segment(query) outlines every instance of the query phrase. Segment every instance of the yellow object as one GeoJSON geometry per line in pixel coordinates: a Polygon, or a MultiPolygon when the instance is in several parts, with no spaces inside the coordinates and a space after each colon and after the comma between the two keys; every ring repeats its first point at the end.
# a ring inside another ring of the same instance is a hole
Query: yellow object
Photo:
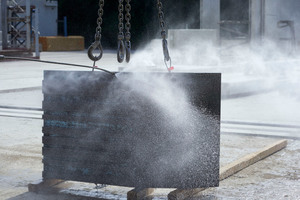
{"type": "Polygon", "coordinates": [[[80,36],[70,36],[66,37],[60,36],[48,36],[44,37],[40,37],[39,39],[39,43],[42,44],[42,50],[45,51],[75,51],[84,50],[84,37],[80,36]]]}

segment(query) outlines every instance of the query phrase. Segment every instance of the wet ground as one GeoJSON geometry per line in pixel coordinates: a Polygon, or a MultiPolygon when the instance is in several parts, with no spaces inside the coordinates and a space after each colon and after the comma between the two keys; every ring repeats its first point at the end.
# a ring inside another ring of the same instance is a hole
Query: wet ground
{"type": "MultiPolygon", "coordinates": [[[[207,189],[193,199],[300,199],[300,100],[298,91],[287,93],[281,90],[271,90],[273,91],[245,97],[222,100],[222,122],[221,149],[221,167],[245,155],[256,151],[282,138],[289,138],[288,147],[281,151],[253,165],[220,183],[220,187],[207,189]]],[[[8,62],[0,64],[0,195],[0,199],[11,199],[15,200],[22,199],[77,199],[66,195],[45,195],[29,193],[27,188],[28,184],[42,179],[42,124],[41,115],[42,93],[40,88],[42,81],[43,69],[75,69],[70,67],[47,65],[28,62],[8,62]],[[28,91],[14,89],[30,88],[28,91]],[[31,108],[31,111],[22,107],[31,108]]],[[[131,189],[109,186],[97,189],[94,184],[72,183],[64,193],[69,193],[92,196],[97,196],[110,199],[126,199],[126,192],[131,189]]],[[[76,63],[87,64],[86,55],[81,52],[71,53],[42,53],[43,59],[76,63]]],[[[115,65],[114,55],[108,54],[102,62],[112,70],[117,70],[120,66],[115,65]]],[[[156,190],[157,199],[166,199],[168,190],[156,190]]]]}

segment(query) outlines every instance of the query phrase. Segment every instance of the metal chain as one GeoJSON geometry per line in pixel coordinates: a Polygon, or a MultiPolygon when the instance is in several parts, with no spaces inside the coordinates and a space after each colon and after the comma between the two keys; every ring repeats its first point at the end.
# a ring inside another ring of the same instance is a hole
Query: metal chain
{"type": "Polygon", "coordinates": [[[163,6],[160,0],[157,0],[158,14],[159,21],[161,29],[161,35],[163,39],[166,39],[165,23],[164,19],[163,6]]]}
{"type": "Polygon", "coordinates": [[[131,47],[131,41],[130,43],[131,35],[130,31],[131,27],[131,22],[130,24],[131,17],[130,10],[131,12],[131,8],[130,1],[132,0],[126,0],[125,11],[126,11],[125,20],[126,18],[125,30],[126,28],[125,39],[126,56],[126,62],[129,62],[130,61],[131,47]]]}
{"type": "Polygon", "coordinates": [[[120,38],[118,39],[124,39],[124,35],[123,31],[124,27],[123,20],[124,20],[124,16],[123,14],[124,10],[123,1],[125,0],[119,0],[119,7],[118,5],[119,14],[118,16],[119,22],[118,26],[119,30],[119,36],[120,38]]]}
{"type": "Polygon", "coordinates": [[[104,0],[99,0],[99,6],[98,13],[97,24],[95,36],[95,42],[89,47],[88,52],[88,57],[93,61],[95,66],[95,62],[101,59],[103,54],[103,49],[101,43],[101,34],[102,30],[101,26],[103,21],[102,19],[104,11],[104,0]],[[100,53],[99,56],[95,56],[93,55],[93,51],[97,49],[99,49],[100,53]]]}
{"type": "Polygon", "coordinates": [[[171,65],[171,59],[169,55],[168,46],[168,44],[166,38],[166,31],[164,18],[163,7],[162,2],[159,0],[157,0],[158,14],[159,22],[161,29],[162,42],[164,58],[165,63],[168,70],[170,73],[171,65]],[[167,63],[167,62],[169,62],[169,67],[167,63]]]}
{"type": "Polygon", "coordinates": [[[118,39],[118,45],[117,58],[119,63],[122,63],[124,60],[125,49],[124,42],[124,24],[123,22],[124,18],[123,11],[124,13],[124,8],[123,4],[124,0],[119,0],[119,7],[118,5],[119,14],[118,16],[119,22],[118,26],[119,30],[118,39]]]}
{"type": "Polygon", "coordinates": [[[104,6],[104,0],[99,0],[99,5],[98,14],[97,25],[95,37],[96,38],[98,39],[98,37],[100,41],[101,37],[101,34],[102,30],[101,26],[103,22],[102,17],[103,17],[104,9],[103,10],[104,6]]]}

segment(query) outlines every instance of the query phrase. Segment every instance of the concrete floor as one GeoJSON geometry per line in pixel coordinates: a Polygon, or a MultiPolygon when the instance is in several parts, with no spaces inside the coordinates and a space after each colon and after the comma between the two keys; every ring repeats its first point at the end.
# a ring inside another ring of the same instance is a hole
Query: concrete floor
{"type": "MultiPolygon", "coordinates": [[[[42,179],[42,156],[41,152],[42,142],[42,120],[36,119],[23,118],[22,116],[29,116],[28,111],[17,111],[21,118],[13,117],[17,113],[12,113],[10,117],[0,115],[0,199],[11,199],[15,200],[24,199],[70,199],[68,195],[42,195],[27,192],[27,184],[42,179]]],[[[196,199],[300,199],[300,140],[290,140],[287,148],[265,159],[229,178],[221,182],[220,187],[208,189],[193,198],[196,199]]],[[[284,88],[265,93],[239,98],[222,100],[222,121],[236,121],[279,124],[300,126],[300,96],[298,91],[284,88]]],[[[37,108],[41,108],[42,98],[42,93],[40,89],[12,92],[15,89],[35,87],[41,87],[43,76],[43,70],[51,69],[58,70],[78,70],[77,68],[27,62],[0,62],[0,106],[11,106],[37,108]]],[[[275,128],[260,126],[254,126],[250,132],[255,135],[265,133],[269,137],[261,137],[241,135],[221,134],[221,166],[252,152],[257,151],[279,139],[270,136],[274,135],[282,137],[291,136],[300,137],[300,130],[296,127],[287,135],[287,129],[275,128]]],[[[109,187],[96,190],[94,184],[72,183],[66,193],[72,193],[84,195],[99,196],[103,198],[119,199],[126,198],[126,192],[131,188],[109,187]]],[[[77,64],[90,64],[83,52],[60,53],[55,52],[51,53],[42,53],[42,59],[76,63],[77,64]]],[[[115,64],[115,55],[107,53],[101,62],[107,69],[115,71],[125,65],[115,64]]],[[[167,190],[156,190],[157,199],[166,199],[167,190]]],[[[240,129],[223,126],[222,130],[234,129],[237,134],[240,129]]],[[[16,110],[0,110],[0,113],[16,112],[16,110]]],[[[71,199],[77,199],[72,195],[71,199]]]]}

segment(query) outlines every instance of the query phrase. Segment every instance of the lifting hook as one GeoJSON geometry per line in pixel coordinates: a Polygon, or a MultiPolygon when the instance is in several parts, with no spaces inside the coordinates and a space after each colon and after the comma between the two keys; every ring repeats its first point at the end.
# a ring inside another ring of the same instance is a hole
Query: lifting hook
{"type": "Polygon", "coordinates": [[[100,40],[101,39],[97,40],[88,48],[88,57],[93,61],[97,61],[101,59],[103,55],[103,50],[100,40]],[[98,56],[94,56],[93,53],[94,50],[98,49],[99,49],[100,53],[98,56]]]}
{"type": "Polygon", "coordinates": [[[129,41],[125,41],[126,56],[126,62],[129,63],[130,62],[131,48],[131,42],[129,41]]]}
{"type": "Polygon", "coordinates": [[[125,49],[124,41],[123,40],[119,40],[118,43],[117,58],[118,62],[121,63],[124,61],[125,49]]]}
{"type": "Polygon", "coordinates": [[[169,61],[170,59],[168,48],[168,43],[166,39],[163,39],[162,42],[163,49],[164,59],[165,61],[169,61]]]}

